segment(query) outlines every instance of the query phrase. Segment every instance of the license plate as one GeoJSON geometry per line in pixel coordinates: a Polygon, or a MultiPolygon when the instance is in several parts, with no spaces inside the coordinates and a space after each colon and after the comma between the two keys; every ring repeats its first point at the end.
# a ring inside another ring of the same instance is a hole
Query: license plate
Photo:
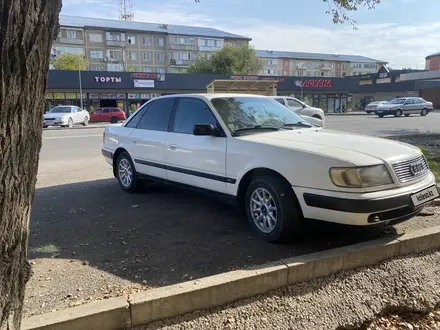
{"type": "Polygon", "coordinates": [[[411,195],[411,198],[413,202],[414,206],[417,206],[426,203],[435,199],[440,196],[436,186],[433,186],[428,188],[411,195]]]}

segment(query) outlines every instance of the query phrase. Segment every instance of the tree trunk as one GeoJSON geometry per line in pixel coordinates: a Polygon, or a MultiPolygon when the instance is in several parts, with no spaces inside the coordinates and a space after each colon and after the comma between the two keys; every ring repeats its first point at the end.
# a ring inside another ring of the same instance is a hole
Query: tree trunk
{"type": "Polygon", "coordinates": [[[0,204],[0,329],[20,329],[25,286],[30,276],[31,268],[27,260],[28,227],[32,200],[34,195],[42,130],[45,94],[51,45],[59,29],[58,18],[61,7],[61,0],[0,0],[0,204]]]}

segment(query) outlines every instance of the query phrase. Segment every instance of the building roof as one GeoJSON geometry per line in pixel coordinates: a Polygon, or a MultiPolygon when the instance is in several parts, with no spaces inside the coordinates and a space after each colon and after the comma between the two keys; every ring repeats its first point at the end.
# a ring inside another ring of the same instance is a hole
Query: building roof
{"type": "Polygon", "coordinates": [[[125,31],[129,30],[173,34],[178,35],[197,36],[206,37],[225,38],[251,40],[251,38],[207,27],[200,27],[168,24],[152,23],[129,21],[94,18],[74,16],[64,15],[59,16],[60,25],[65,26],[81,28],[99,28],[115,30],[121,30],[125,31]]]}
{"type": "Polygon", "coordinates": [[[373,63],[381,63],[385,64],[389,62],[366,57],[365,56],[355,55],[332,54],[324,53],[318,53],[296,52],[281,51],[261,50],[257,50],[257,56],[267,58],[287,58],[305,60],[316,60],[335,61],[350,62],[373,63]]]}
{"type": "Polygon", "coordinates": [[[440,52],[439,52],[432,54],[425,57],[425,60],[427,60],[431,58],[431,57],[435,57],[440,56],[440,52]]]}

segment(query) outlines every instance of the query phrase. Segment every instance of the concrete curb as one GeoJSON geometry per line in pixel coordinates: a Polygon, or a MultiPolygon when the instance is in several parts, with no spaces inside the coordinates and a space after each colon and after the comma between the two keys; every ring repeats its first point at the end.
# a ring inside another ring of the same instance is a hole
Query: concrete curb
{"type": "Polygon", "coordinates": [[[249,268],[207,277],[196,280],[155,289],[148,291],[102,301],[32,317],[23,321],[23,329],[31,330],[53,330],[94,329],[117,330],[145,324],[154,321],[173,317],[197,310],[219,306],[293,284],[325,276],[339,272],[372,265],[399,256],[417,253],[428,250],[440,248],[440,226],[437,226],[405,234],[397,238],[384,238],[311,254],[286,259],[249,268]]]}
{"type": "Polygon", "coordinates": [[[326,116],[370,116],[372,115],[365,113],[367,112],[357,111],[353,111],[355,112],[339,113],[327,113],[323,114],[326,116]]]}

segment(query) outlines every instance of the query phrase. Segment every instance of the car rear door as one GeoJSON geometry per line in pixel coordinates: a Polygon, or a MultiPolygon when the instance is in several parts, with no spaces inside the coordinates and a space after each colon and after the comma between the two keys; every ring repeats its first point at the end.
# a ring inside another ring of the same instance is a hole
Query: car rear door
{"type": "Polygon", "coordinates": [[[405,102],[402,107],[403,109],[403,113],[406,114],[413,114],[417,112],[416,110],[417,106],[414,102],[414,100],[412,99],[406,99],[405,102]]]}
{"type": "Polygon", "coordinates": [[[226,137],[202,136],[197,136],[193,134],[195,124],[211,124],[215,127],[220,127],[211,110],[207,103],[203,99],[192,97],[182,97],[177,99],[171,120],[169,132],[166,138],[165,149],[165,155],[167,174],[168,180],[214,191],[221,192],[226,192],[226,137]]]}
{"type": "Polygon", "coordinates": [[[109,122],[110,122],[110,120],[112,116],[112,109],[106,108],[103,109],[102,117],[102,121],[109,122]]]}
{"type": "Polygon", "coordinates": [[[148,176],[162,179],[166,179],[165,160],[165,140],[168,133],[168,124],[175,98],[169,97],[155,100],[146,105],[144,112],[137,125],[130,135],[130,148],[132,155],[133,161],[138,172],[148,176]]]}

